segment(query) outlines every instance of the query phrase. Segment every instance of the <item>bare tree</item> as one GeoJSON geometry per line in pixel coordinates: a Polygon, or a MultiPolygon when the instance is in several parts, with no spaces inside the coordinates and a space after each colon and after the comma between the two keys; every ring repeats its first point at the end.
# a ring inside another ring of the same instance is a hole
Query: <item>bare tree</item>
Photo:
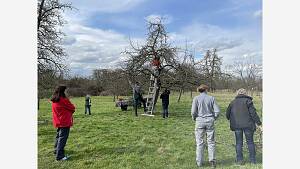
{"type": "Polygon", "coordinates": [[[176,48],[172,47],[168,42],[168,38],[167,33],[161,19],[157,17],[155,21],[148,21],[148,36],[146,40],[146,44],[141,46],[137,45],[134,45],[132,41],[130,41],[131,49],[126,51],[122,52],[128,56],[124,69],[130,77],[134,79],[137,75],[143,74],[150,77],[151,74],[156,82],[154,87],[156,88],[154,96],[154,106],[156,104],[160,89],[163,82],[161,79],[161,75],[176,67],[177,63],[175,56],[176,48]]]}
{"type": "Polygon", "coordinates": [[[45,97],[45,93],[49,93],[48,90],[53,87],[48,85],[54,85],[54,82],[57,77],[57,71],[59,71],[60,73],[57,78],[62,79],[63,73],[66,74],[67,70],[63,62],[66,55],[61,45],[63,34],[58,28],[66,24],[62,17],[61,12],[67,9],[73,9],[70,3],[62,3],[58,0],[38,0],[37,9],[37,35],[38,41],[37,45],[38,49],[37,48],[38,55],[37,59],[38,65],[38,108],[39,106],[39,97],[45,97]]]}
{"type": "Polygon", "coordinates": [[[256,88],[258,84],[256,83],[260,81],[262,73],[262,66],[261,64],[257,64],[255,63],[253,58],[251,57],[247,57],[245,58],[236,58],[234,64],[230,66],[232,70],[235,74],[242,82],[244,87],[248,89],[249,90],[253,88],[256,88]]]}
{"type": "Polygon", "coordinates": [[[196,68],[199,63],[195,62],[195,58],[193,52],[191,52],[188,48],[187,41],[186,44],[185,48],[183,52],[183,56],[180,58],[178,58],[179,62],[179,63],[176,70],[175,71],[175,75],[174,80],[173,82],[174,86],[179,88],[179,94],[177,100],[177,102],[179,102],[181,98],[182,93],[187,89],[189,89],[191,92],[191,98],[192,96],[192,91],[195,85],[197,85],[197,83],[196,83],[201,76],[197,73],[197,68],[196,68]]]}
{"type": "Polygon", "coordinates": [[[66,23],[62,17],[62,13],[67,9],[73,9],[70,3],[62,3],[58,0],[38,0],[38,6],[37,13],[38,15],[37,20],[38,54],[38,72],[40,73],[44,70],[56,70],[61,71],[65,69],[63,62],[64,58],[67,54],[65,53],[63,48],[61,44],[64,33],[59,28],[66,23]]]}
{"type": "Polygon", "coordinates": [[[215,80],[221,73],[221,66],[222,62],[221,58],[217,55],[216,51],[218,51],[215,49],[211,49],[213,50],[207,50],[207,51],[203,59],[200,63],[201,65],[202,72],[205,76],[206,78],[206,83],[208,83],[212,92],[213,91],[215,90],[215,80]]]}

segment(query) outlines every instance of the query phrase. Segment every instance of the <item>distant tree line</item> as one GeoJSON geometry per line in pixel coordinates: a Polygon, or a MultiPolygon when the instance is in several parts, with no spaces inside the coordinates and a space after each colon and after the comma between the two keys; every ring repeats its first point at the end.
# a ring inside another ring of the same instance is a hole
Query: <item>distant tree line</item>
{"type": "MultiPolygon", "coordinates": [[[[235,63],[226,67],[223,72],[222,68],[217,67],[218,73],[213,74],[204,66],[202,65],[193,66],[184,62],[180,64],[180,69],[164,73],[160,77],[164,83],[161,84],[161,88],[168,88],[179,93],[178,100],[179,101],[182,93],[187,92],[193,92],[200,84],[204,83],[210,85],[210,92],[213,92],[217,90],[225,90],[229,92],[233,92],[239,88],[243,87],[251,91],[262,91],[262,83],[261,68],[257,65],[244,65],[242,69],[239,67],[241,63],[235,63]],[[237,73],[237,70],[244,72],[237,73]]],[[[119,96],[132,96],[132,89],[128,81],[129,76],[125,70],[121,69],[95,69],[90,77],[81,77],[77,76],[69,77],[59,76],[54,73],[48,72],[50,78],[44,80],[44,84],[48,84],[39,90],[39,98],[48,98],[51,96],[53,89],[57,84],[62,83],[68,86],[67,92],[69,96],[78,97],[88,94],[95,96],[102,95],[104,96],[109,95],[113,96],[113,101],[119,96]]],[[[149,85],[150,75],[139,74],[135,76],[134,80],[140,82],[144,92],[146,95],[149,85]]],[[[206,57],[204,57],[201,63],[205,62],[206,57]]],[[[222,63],[221,59],[219,62],[222,63]]]]}

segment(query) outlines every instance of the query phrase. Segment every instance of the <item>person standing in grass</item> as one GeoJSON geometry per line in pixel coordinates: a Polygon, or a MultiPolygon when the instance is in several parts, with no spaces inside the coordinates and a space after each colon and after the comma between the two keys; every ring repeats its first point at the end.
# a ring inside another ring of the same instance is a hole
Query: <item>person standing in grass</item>
{"type": "Polygon", "coordinates": [[[163,114],[163,118],[167,117],[168,119],[169,115],[168,110],[169,103],[169,99],[170,91],[166,88],[162,94],[160,95],[160,99],[162,99],[162,103],[163,111],[162,116],[163,114]]]}
{"type": "Polygon", "coordinates": [[[86,115],[88,111],[89,115],[91,115],[91,96],[90,95],[86,95],[85,100],[85,113],[86,115]]]}
{"type": "Polygon", "coordinates": [[[134,104],[135,115],[138,116],[137,111],[138,104],[141,102],[143,103],[144,111],[146,114],[146,102],[142,95],[141,86],[140,87],[139,82],[136,82],[135,85],[132,86],[133,90],[134,104]]]}
{"type": "Polygon", "coordinates": [[[51,99],[52,103],[52,110],[53,124],[56,129],[57,127],[57,131],[54,148],[54,153],[56,156],[56,160],[59,161],[63,161],[68,159],[69,157],[64,155],[64,148],[66,144],[69,135],[70,129],[70,128],[73,124],[73,114],[75,111],[75,107],[66,96],[65,94],[66,86],[64,85],[59,85],[55,90],[53,95],[51,99]]]}
{"type": "Polygon", "coordinates": [[[206,91],[210,88],[206,85],[202,84],[197,89],[197,91],[201,93],[193,99],[191,111],[192,118],[195,122],[196,120],[195,127],[196,150],[196,163],[198,167],[204,166],[203,165],[204,161],[203,157],[205,156],[203,155],[204,149],[204,143],[205,133],[207,137],[208,153],[209,161],[210,165],[214,168],[216,167],[215,144],[215,132],[214,123],[219,114],[220,110],[214,97],[208,95],[206,91]]]}
{"type": "Polygon", "coordinates": [[[254,106],[252,101],[252,97],[246,95],[246,92],[247,93],[245,89],[241,88],[242,89],[237,90],[237,95],[235,98],[229,105],[226,112],[226,118],[231,121],[230,122],[230,129],[235,132],[236,146],[236,160],[237,164],[243,164],[243,133],[245,134],[246,140],[248,147],[250,162],[254,164],[256,163],[256,155],[255,146],[253,138],[254,133],[256,129],[256,124],[258,125],[261,130],[261,124],[262,124],[254,106]]]}

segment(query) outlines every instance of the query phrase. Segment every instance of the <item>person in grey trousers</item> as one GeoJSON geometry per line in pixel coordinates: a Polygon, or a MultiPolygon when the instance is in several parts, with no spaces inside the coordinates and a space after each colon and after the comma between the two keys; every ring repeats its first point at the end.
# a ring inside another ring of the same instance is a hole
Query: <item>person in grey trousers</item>
{"type": "Polygon", "coordinates": [[[210,88],[206,85],[202,84],[197,89],[197,90],[201,94],[195,97],[194,97],[191,110],[192,119],[196,122],[195,124],[195,128],[196,150],[196,163],[198,167],[204,166],[203,165],[204,161],[203,157],[204,147],[204,143],[205,133],[207,136],[208,153],[209,161],[210,165],[214,168],[216,167],[215,144],[215,132],[214,123],[219,114],[220,110],[218,106],[214,97],[208,95],[206,91],[210,88]]]}

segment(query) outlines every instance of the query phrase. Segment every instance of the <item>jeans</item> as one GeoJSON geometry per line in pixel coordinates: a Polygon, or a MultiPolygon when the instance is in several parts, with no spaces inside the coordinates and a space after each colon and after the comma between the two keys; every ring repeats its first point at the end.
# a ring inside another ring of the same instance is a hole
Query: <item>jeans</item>
{"type": "Polygon", "coordinates": [[[163,109],[163,115],[162,113],[163,118],[168,117],[168,105],[166,104],[164,104],[162,105],[163,109]]]}
{"type": "Polygon", "coordinates": [[[246,140],[248,147],[250,162],[252,163],[256,163],[256,154],[254,140],[253,141],[254,130],[248,129],[237,129],[236,131],[235,129],[236,147],[236,158],[237,162],[239,162],[243,161],[243,133],[245,133],[246,140]]]}
{"type": "Polygon", "coordinates": [[[61,127],[63,128],[58,128],[57,130],[57,134],[55,139],[54,150],[56,153],[56,160],[59,160],[63,158],[64,156],[65,158],[64,149],[64,148],[66,144],[69,134],[70,128],[68,127],[61,127]]]}
{"type": "Polygon", "coordinates": [[[88,111],[90,116],[91,114],[91,105],[86,105],[85,108],[85,113],[86,115],[88,111]]]}
{"type": "Polygon", "coordinates": [[[204,158],[203,160],[204,154],[203,156],[205,146],[204,143],[205,133],[207,137],[208,153],[209,161],[214,161],[216,160],[215,155],[215,134],[214,123],[215,119],[213,117],[209,117],[205,118],[197,117],[195,127],[196,147],[196,162],[198,166],[204,165],[203,164],[204,158]]]}

